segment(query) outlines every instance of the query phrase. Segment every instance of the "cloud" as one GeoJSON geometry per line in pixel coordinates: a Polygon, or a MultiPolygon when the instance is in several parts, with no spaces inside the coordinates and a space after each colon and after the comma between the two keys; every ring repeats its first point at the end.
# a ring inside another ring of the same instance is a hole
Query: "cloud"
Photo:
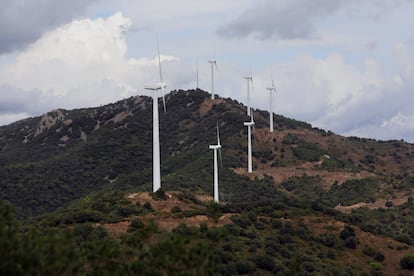
{"type": "Polygon", "coordinates": [[[348,0],[338,0],[334,1],[328,0],[294,0],[284,1],[262,0],[259,3],[249,8],[228,23],[220,27],[217,32],[221,37],[246,37],[251,36],[263,40],[271,39],[278,40],[312,39],[319,38],[318,30],[324,22],[340,12],[345,11],[346,21],[357,19],[377,19],[394,9],[402,5],[413,4],[408,0],[398,0],[382,1],[370,0],[366,1],[348,0]]]}
{"type": "Polygon", "coordinates": [[[14,87],[7,85],[0,85],[0,114],[25,113],[35,113],[40,111],[44,108],[40,104],[41,92],[38,90],[33,90],[27,91],[14,87]]]}
{"type": "Polygon", "coordinates": [[[42,91],[42,96],[57,97],[65,97],[74,90],[84,87],[98,86],[104,80],[115,83],[122,82],[122,77],[128,72],[128,62],[125,58],[127,47],[123,33],[130,25],[129,19],[123,17],[120,12],[105,20],[101,19],[92,20],[88,19],[74,21],[47,33],[18,55],[14,63],[3,70],[3,78],[11,86],[15,86],[25,90],[37,89],[42,91]]]}
{"type": "MultiPolygon", "coordinates": [[[[37,115],[55,108],[63,108],[67,109],[100,105],[116,101],[123,98],[139,94],[144,94],[143,87],[145,82],[159,81],[158,72],[158,58],[126,58],[127,48],[125,33],[131,25],[131,20],[120,13],[116,13],[106,19],[99,18],[94,20],[89,19],[77,20],[59,27],[47,33],[16,56],[15,60],[0,70],[0,114],[23,114],[37,115]]],[[[176,82],[188,82],[189,70],[184,68],[179,59],[171,55],[161,54],[166,81],[173,87],[176,82]]]]}
{"type": "Polygon", "coordinates": [[[40,0],[27,0],[23,1],[9,0],[2,0],[0,6],[0,54],[18,49],[21,49],[37,39],[45,32],[51,30],[55,27],[70,20],[75,16],[81,14],[85,7],[96,0],[74,0],[68,1],[40,0]]]}
{"type": "Polygon", "coordinates": [[[284,1],[276,1],[268,0],[262,1],[257,5],[246,11],[226,25],[220,28],[218,32],[221,36],[241,37],[253,35],[261,39],[300,39],[313,37],[315,34],[315,23],[323,18],[331,15],[340,8],[344,1],[317,0],[317,1],[296,0],[284,1]]]}
{"type": "MultiPolygon", "coordinates": [[[[398,63],[391,68],[384,62],[370,58],[366,58],[362,67],[350,63],[339,53],[332,54],[324,58],[315,58],[308,55],[299,55],[294,62],[276,63],[255,76],[256,91],[265,91],[265,87],[270,84],[270,76],[269,72],[273,72],[277,88],[279,92],[274,98],[274,109],[276,113],[311,123],[315,126],[342,134],[381,139],[403,139],[414,142],[414,123],[409,123],[414,116],[412,105],[414,98],[412,87],[414,87],[414,61],[405,44],[397,44],[390,53],[390,57],[398,63]]],[[[254,105],[264,109],[268,109],[268,94],[257,92],[254,96],[254,105]]]]}

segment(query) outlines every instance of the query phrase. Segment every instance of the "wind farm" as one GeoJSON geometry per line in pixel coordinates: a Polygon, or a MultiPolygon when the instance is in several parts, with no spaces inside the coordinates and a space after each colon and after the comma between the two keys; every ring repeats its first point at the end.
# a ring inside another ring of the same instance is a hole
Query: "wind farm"
{"type": "Polygon", "coordinates": [[[45,1],[0,1],[0,275],[404,275],[412,275],[414,270],[414,114],[412,107],[414,78],[413,33],[409,27],[414,9],[414,1],[290,1],[286,0],[234,1],[45,1]]]}

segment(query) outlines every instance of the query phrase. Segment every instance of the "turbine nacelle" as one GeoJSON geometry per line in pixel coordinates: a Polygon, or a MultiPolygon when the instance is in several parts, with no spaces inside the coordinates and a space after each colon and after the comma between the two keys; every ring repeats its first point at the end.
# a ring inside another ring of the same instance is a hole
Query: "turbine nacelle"
{"type": "Polygon", "coordinates": [[[159,90],[163,89],[167,87],[165,83],[161,82],[157,82],[159,83],[144,84],[144,88],[148,90],[159,90]]]}
{"type": "Polygon", "coordinates": [[[244,122],[244,126],[251,126],[255,125],[255,122],[250,121],[248,122],[244,122]]]}
{"type": "Polygon", "coordinates": [[[220,145],[209,145],[209,149],[218,150],[216,149],[220,149],[223,147],[220,145]]]}

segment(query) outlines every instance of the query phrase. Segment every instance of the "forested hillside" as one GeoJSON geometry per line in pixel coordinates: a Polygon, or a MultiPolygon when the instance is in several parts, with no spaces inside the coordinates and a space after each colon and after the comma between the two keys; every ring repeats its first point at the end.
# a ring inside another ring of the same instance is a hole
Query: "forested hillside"
{"type": "Polygon", "coordinates": [[[0,128],[0,220],[0,242],[2,249],[0,272],[11,274],[101,274],[113,271],[123,274],[244,274],[249,273],[287,275],[408,275],[414,267],[414,209],[413,200],[414,176],[414,146],[402,141],[378,141],[353,137],[344,137],[280,115],[274,115],[275,132],[269,133],[267,111],[254,110],[255,127],[253,144],[254,174],[246,173],[247,130],[242,123],[251,119],[245,115],[246,107],[234,100],[220,98],[213,101],[206,92],[200,90],[172,91],[166,98],[167,112],[163,113],[160,105],[160,130],[162,190],[156,194],[148,193],[152,186],[152,98],[137,96],[101,107],[73,110],[54,110],[40,117],[26,119],[0,128]],[[223,151],[223,166],[220,170],[220,204],[212,203],[213,156],[207,145],[216,143],[216,124],[219,124],[223,151]]]}

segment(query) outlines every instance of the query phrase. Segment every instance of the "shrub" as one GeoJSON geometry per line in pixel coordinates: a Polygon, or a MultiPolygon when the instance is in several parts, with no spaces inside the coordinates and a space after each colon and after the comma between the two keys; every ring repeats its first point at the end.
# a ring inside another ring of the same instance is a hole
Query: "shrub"
{"type": "Polygon", "coordinates": [[[414,255],[412,254],[406,254],[401,258],[400,263],[400,267],[403,269],[413,270],[414,268],[414,255]]]}
{"type": "Polygon", "coordinates": [[[344,229],[340,232],[340,237],[342,240],[346,240],[349,237],[355,236],[355,232],[353,228],[351,226],[347,225],[346,225],[344,229]]]}
{"type": "Polygon", "coordinates": [[[353,236],[348,237],[345,241],[345,246],[349,248],[354,249],[356,248],[357,242],[356,238],[353,236]]]}
{"type": "Polygon", "coordinates": [[[237,225],[245,229],[249,227],[251,224],[251,222],[247,217],[238,215],[239,216],[235,216],[231,217],[231,220],[237,225]]]}
{"type": "Polygon", "coordinates": [[[153,199],[158,200],[165,200],[167,199],[167,195],[166,195],[164,190],[163,188],[159,188],[156,192],[152,194],[153,199]]]}
{"type": "Polygon", "coordinates": [[[385,204],[385,206],[389,208],[393,206],[393,202],[391,201],[387,201],[385,204]]]}
{"type": "Polygon", "coordinates": [[[335,245],[336,239],[334,235],[332,234],[327,234],[323,236],[322,239],[323,244],[328,247],[333,247],[335,245]]]}
{"type": "Polygon", "coordinates": [[[150,202],[149,203],[148,201],[144,203],[143,208],[149,211],[154,211],[154,210],[150,202]]]}
{"type": "Polygon", "coordinates": [[[275,265],[274,259],[266,255],[257,255],[252,257],[252,261],[255,263],[258,268],[269,271],[272,271],[275,265]]]}
{"type": "Polygon", "coordinates": [[[383,253],[379,251],[378,250],[375,254],[374,259],[380,262],[384,261],[385,257],[383,253]]]}
{"type": "Polygon", "coordinates": [[[376,252],[372,247],[366,247],[363,249],[363,253],[368,256],[373,257],[375,256],[376,252]]]}
{"type": "Polygon", "coordinates": [[[256,264],[250,261],[239,261],[234,265],[236,265],[236,269],[239,274],[248,274],[254,272],[256,269],[256,264]]]}
{"type": "Polygon", "coordinates": [[[132,220],[130,226],[132,228],[136,229],[143,228],[144,226],[144,224],[141,219],[137,218],[136,218],[132,220]]]}
{"type": "Polygon", "coordinates": [[[178,206],[173,206],[171,209],[171,213],[178,213],[182,211],[182,209],[178,206]]]}
{"type": "Polygon", "coordinates": [[[220,210],[220,205],[214,202],[211,202],[207,205],[206,214],[216,222],[218,222],[218,219],[221,217],[222,213],[221,208],[220,210]]]}
{"type": "Polygon", "coordinates": [[[371,261],[370,266],[374,271],[381,271],[383,268],[382,264],[378,262],[372,262],[371,261]]]}

